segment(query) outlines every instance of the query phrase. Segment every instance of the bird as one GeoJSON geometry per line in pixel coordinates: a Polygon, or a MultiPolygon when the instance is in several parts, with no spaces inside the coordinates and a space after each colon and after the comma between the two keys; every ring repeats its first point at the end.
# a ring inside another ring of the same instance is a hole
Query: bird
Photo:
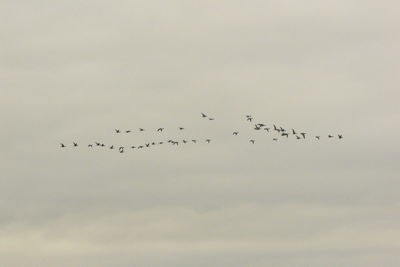
{"type": "Polygon", "coordinates": [[[280,127],[280,130],[283,132],[287,131],[283,128],[281,127],[280,127]]]}
{"type": "Polygon", "coordinates": [[[116,134],[117,133],[120,133],[120,130],[119,129],[115,129],[116,134]]]}
{"type": "Polygon", "coordinates": [[[339,139],[342,139],[343,137],[340,133],[338,136],[339,139]]]}
{"type": "Polygon", "coordinates": [[[249,143],[250,141],[253,145],[255,142],[255,140],[251,139],[253,140],[249,140],[249,143]]]}
{"type": "Polygon", "coordinates": [[[331,135],[328,135],[328,138],[333,138],[335,136],[331,135]]]}
{"type": "Polygon", "coordinates": [[[150,146],[150,143],[147,143],[145,144],[147,148],[148,147],[150,146]]]}
{"type": "Polygon", "coordinates": [[[277,138],[273,138],[274,141],[278,141],[278,139],[277,138]]]}
{"type": "Polygon", "coordinates": [[[143,146],[138,146],[138,150],[139,149],[143,148],[143,146]]]}
{"type": "Polygon", "coordinates": [[[246,115],[246,119],[247,118],[253,117],[250,115],[246,115]]]}
{"type": "Polygon", "coordinates": [[[91,144],[89,144],[88,147],[93,147],[93,145],[91,144]]]}
{"type": "Polygon", "coordinates": [[[305,139],[306,133],[302,133],[304,132],[300,133],[303,137],[303,139],[305,139]]]}
{"type": "Polygon", "coordinates": [[[196,143],[196,140],[192,140],[193,143],[196,143]]]}
{"type": "Polygon", "coordinates": [[[177,128],[180,130],[184,130],[184,128],[182,127],[177,128]]]}
{"type": "Polygon", "coordinates": [[[62,143],[60,143],[61,147],[63,148],[67,147],[62,143]]]}
{"type": "Polygon", "coordinates": [[[235,131],[237,132],[233,132],[233,135],[237,136],[239,132],[235,131]]]}
{"type": "Polygon", "coordinates": [[[156,145],[156,143],[154,142],[152,142],[151,145],[156,145]]]}
{"type": "Polygon", "coordinates": [[[172,141],[173,146],[174,145],[177,145],[178,147],[179,143],[178,141],[172,141]]]}
{"type": "Polygon", "coordinates": [[[266,126],[266,125],[262,123],[257,123],[259,124],[255,124],[259,127],[261,127],[266,126]]]}
{"type": "Polygon", "coordinates": [[[261,129],[256,123],[254,130],[260,130],[261,129]]]}
{"type": "Polygon", "coordinates": [[[143,128],[139,128],[139,131],[144,131],[144,129],[143,128]]]}
{"type": "Polygon", "coordinates": [[[268,131],[266,132],[269,132],[270,128],[265,128],[263,129],[268,131]]]}
{"type": "Polygon", "coordinates": [[[111,144],[110,149],[114,149],[114,146],[112,145],[111,144]]]}
{"type": "Polygon", "coordinates": [[[297,134],[296,137],[297,140],[301,139],[297,134]]]}
{"type": "Polygon", "coordinates": [[[73,142],[74,147],[77,147],[79,145],[75,142],[73,142]]]}
{"type": "Polygon", "coordinates": [[[275,123],[273,126],[275,131],[281,131],[276,127],[275,123]]]}
{"type": "Polygon", "coordinates": [[[123,153],[124,153],[124,150],[123,149],[118,152],[123,153]]]}
{"type": "Polygon", "coordinates": [[[205,118],[207,117],[207,115],[203,113],[201,113],[202,117],[205,118]]]}
{"type": "Polygon", "coordinates": [[[209,118],[210,121],[214,120],[214,118],[209,118]]]}
{"type": "Polygon", "coordinates": [[[124,148],[125,147],[121,146],[120,145],[119,150],[123,150],[124,148]]]}
{"type": "Polygon", "coordinates": [[[164,128],[159,128],[158,127],[157,132],[162,132],[164,128]]]}
{"type": "Polygon", "coordinates": [[[320,140],[320,136],[316,136],[314,137],[318,140],[320,140]]]}
{"type": "Polygon", "coordinates": [[[206,139],[206,142],[209,143],[212,141],[210,139],[206,139]]]}
{"type": "Polygon", "coordinates": [[[97,142],[95,142],[96,144],[96,146],[100,146],[101,144],[97,142]]]}
{"type": "Polygon", "coordinates": [[[126,130],[126,133],[130,133],[132,131],[130,130],[126,130]]]}
{"type": "Polygon", "coordinates": [[[185,145],[187,142],[186,140],[182,140],[182,141],[185,145]]]}
{"type": "Polygon", "coordinates": [[[132,149],[136,148],[134,147],[136,146],[131,146],[132,149]]]}
{"type": "Polygon", "coordinates": [[[159,142],[159,144],[163,144],[163,142],[159,142]]]}
{"type": "Polygon", "coordinates": [[[247,120],[248,121],[252,122],[253,118],[252,117],[248,117],[247,120]]]}
{"type": "Polygon", "coordinates": [[[297,134],[295,130],[293,128],[292,131],[293,135],[296,135],[297,134]]]}
{"type": "Polygon", "coordinates": [[[282,133],[281,136],[286,136],[288,139],[288,133],[282,133]]]}
{"type": "Polygon", "coordinates": [[[105,145],[106,144],[101,144],[101,147],[104,147],[105,145]]]}

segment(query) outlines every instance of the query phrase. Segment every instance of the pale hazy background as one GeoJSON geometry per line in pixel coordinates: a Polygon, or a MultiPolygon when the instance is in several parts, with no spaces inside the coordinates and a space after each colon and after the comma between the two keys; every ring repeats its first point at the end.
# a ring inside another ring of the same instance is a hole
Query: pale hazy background
{"type": "Polygon", "coordinates": [[[2,1],[0,5],[0,139],[0,265],[10,267],[40,267],[222,266],[387,267],[400,265],[400,111],[399,104],[400,30],[400,3],[396,1],[343,0],[333,1],[237,1],[233,0],[211,1],[93,1],[62,0],[58,1],[2,1]],[[127,144],[160,139],[156,133],[114,135],[113,128],[137,130],[138,126],[148,129],[165,127],[165,138],[213,138],[213,142],[176,148],[164,146],[145,151],[120,154],[106,149],[90,151],[85,145],[98,140],[108,144],[127,144]],[[343,133],[346,139],[298,142],[294,140],[275,143],[264,133],[246,130],[245,114],[251,114],[259,121],[307,131],[314,134],[343,133]],[[74,140],[85,146],[61,150],[58,142],[65,142],[69,147],[74,140]],[[201,120],[200,111],[216,117],[214,122],[201,120]],[[237,128],[242,134],[235,138],[230,134],[237,128]],[[252,136],[258,140],[255,146],[247,142],[252,136]],[[185,126],[187,131],[178,133],[177,126],[185,126]]]}

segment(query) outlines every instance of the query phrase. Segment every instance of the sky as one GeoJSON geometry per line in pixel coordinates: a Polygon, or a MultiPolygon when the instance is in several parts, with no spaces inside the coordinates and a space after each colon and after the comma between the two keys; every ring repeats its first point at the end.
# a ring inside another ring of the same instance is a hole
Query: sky
{"type": "Polygon", "coordinates": [[[342,267],[399,266],[400,262],[400,165],[400,109],[399,105],[400,33],[399,1],[343,0],[334,1],[238,0],[203,1],[159,0],[18,1],[2,0],[0,4],[0,125],[0,266],[49,267],[212,266],[342,267]],[[268,125],[276,124],[323,137],[319,143],[311,138],[300,141],[290,139],[273,142],[271,135],[251,129],[252,125],[244,119],[247,114],[268,125]],[[171,139],[213,139],[209,145],[203,142],[175,147],[164,145],[140,151],[128,150],[122,154],[106,149],[88,149],[87,144],[97,141],[118,146],[171,139]],[[326,135],[342,133],[345,138],[328,140],[326,135]],[[132,130],[130,134],[115,134],[113,129],[132,130]],[[201,111],[213,117],[214,121],[202,120],[201,111]],[[156,133],[157,127],[165,127],[164,133],[156,133]],[[71,148],[73,141],[80,143],[78,148],[71,148]],[[59,142],[65,143],[68,147],[61,150],[59,142]],[[252,138],[257,141],[253,146],[247,141],[252,138]],[[236,138],[231,134],[236,130],[240,132],[236,138]],[[147,129],[142,133],[138,132],[139,127],[147,129]]]}

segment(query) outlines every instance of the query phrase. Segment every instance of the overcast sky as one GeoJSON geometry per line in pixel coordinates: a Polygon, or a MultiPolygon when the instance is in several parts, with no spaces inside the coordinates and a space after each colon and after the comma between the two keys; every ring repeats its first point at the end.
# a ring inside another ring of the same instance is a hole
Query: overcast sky
{"type": "Polygon", "coordinates": [[[333,1],[237,0],[204,1],[124,0],[111,1],[97,0],[21,1],[1,0],[0,5],[0,140],[0,265],[11,267],[75,267],[188,266],[367,267],[400,265],[400,110],[399,105],[400,63],[400,5],[398,1],[342,0],[333,1]],[[319,142],[311,139],[272,141],[271,135],[253,131],[245,120],[247,114],[253,115],[256,121],[300,130],[325,137],[319,142]],[[123,154],[104,149],[88,149],[87,144],[97,141],[118,146],[170,139],[213,139],[210,144],[201,143],[175,147],[164,145],[141,151],[128,150],[123,154]],[[344,134],[344,140],[327,140],[326,134],[344,134]],[[131,134],[113,134],[115,128],[133,130],[131,134]],[[200,112],[216,117],[214,121],[202,120],[200,112]],[[165,127],[163,134],[154,132],[159,127],[165,127]],[[75,149],[71,148],[73,140],[81,145],[75,149]],[[251,137],[257,140],[255,145],[248,144],[251,137]],[[64,142],[68,147],[61,150],[59,142],[64,142]],[[233,130],[239,130],[239,136],[232,137],[233,130]],[[138,133],[138,127],[146,128],[146,132],[138,133]]]}

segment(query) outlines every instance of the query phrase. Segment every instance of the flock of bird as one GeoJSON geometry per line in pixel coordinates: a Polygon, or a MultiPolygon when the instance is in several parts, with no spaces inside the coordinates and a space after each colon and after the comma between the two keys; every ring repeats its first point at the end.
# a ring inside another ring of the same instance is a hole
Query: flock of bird
{"type": "MultiPolygon", "coordinates": [[[[211,143],[211,139],[207,138],[202,140],[194,139],[170,140],[155,142],[150,142],[139,145],[134,145],[126,147],[124,146],[104,145],[106,144],[100,142],[96,142],[86,145],[90,148],[97,147],[107,147],[112,150],[116,150],[120,153],[125,153],[126,148],[135,149],[139,149],[148,148],[157,145],[170,144],[173,146],[177,146],[181,143],[182,144],[193,143],[195,144],[202,141],[206,143],[211,143]]],[[[269,126],[263,123],[255,123],[253,130],[258,131],[274,132],[278,135],[271,139],[276,142],[281,138],[288,138],[291,136],[297,139],[297,140],[306,139],[309,134],[305,132],[299,132],[294,129],[287,130],[280,126],[273,124],[269,126]]],[[[115,134],[119,134],[124,133],[128,134],[132,132],[132,130],[126,130],[114,129],[115,134]]],[[[334,134],[328,134],[327,137],[329,139],[335,138],[339,139],[343,139],[343,134],[332,135],[334,134]]],[[[215,119],[201,112],[201,118],[206,119],[212,121],[215,119]]],[[[246,121],[252,123],[254,119],[250,114],[245,116],[246,121]]],[[[324,137],[320,135],[313,136],[314,140],[319,140],[324,137]]],[[[156,132],[161,133],[165,130],[161,127],[155,130],[156,132]]],[[[239,136],[239,131],[233,131],[232,136],[239,136]]],[[[254,139],[250,139],[249,142],[254,145],[257,141],[254,139]]],[[[77,147],[79,146],[77,142],[72,142],[72,147],[77,147]]],[[[68,146],[63,143],[60,143],[61,148],[65,148],[68,146]]],[[[182,131],[186,129],[183,127],[178,127],[178,131],[182,131]]],[[[146,130],[142,128],[138,128],[138,132],[143,132],[146,130]]]]}

